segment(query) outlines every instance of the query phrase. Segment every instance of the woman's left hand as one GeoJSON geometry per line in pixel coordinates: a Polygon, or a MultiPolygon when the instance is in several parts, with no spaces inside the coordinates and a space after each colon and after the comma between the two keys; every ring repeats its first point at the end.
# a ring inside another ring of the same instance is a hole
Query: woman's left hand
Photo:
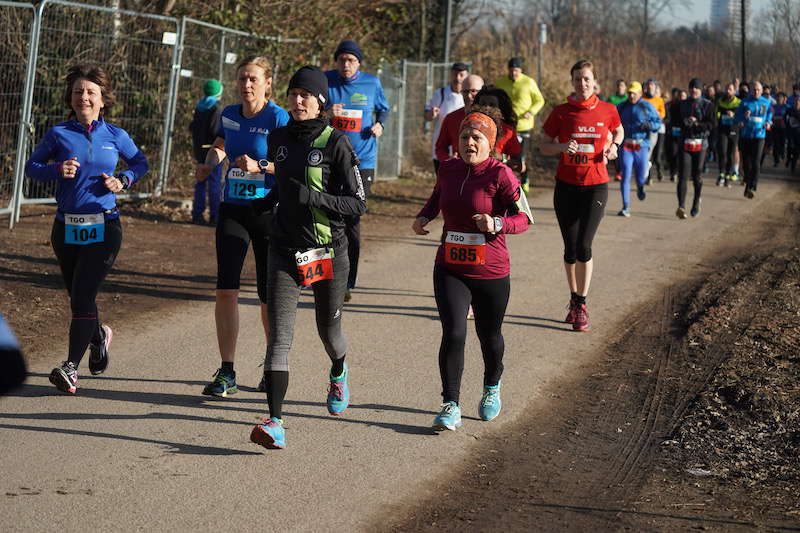
{"type": "Polygon", "coordinates": [[[487,233],[491,233],[495,231],[495,226],[493,217],[487,214],[476,214],[471,217],[475,221],[478,228],[481,232],[487,233]]]}
{"type": "Polygon", "coordinates": [[[604,155],[607,160],[612,160],[617,159],[618,155],[618,148],[616,144],[612,143],[604,150],[604,155]]]}
{"type": "Polygon", "coordinates": [[[123,184],[120,179],[114,176],[110,176],[104,173],[103,172],[102,177],[104,180],[104,184],[107,189],[112,192],[116,193],[120,192],[123,188],[123,184]]]}
{"type": "Polygon", "coordinates": [[[247,154],[242,154],[234,160],[235,164],[243,171],[250,174],[255,174],[261,172],[261,168],[259,166],[257,161],[251,158],[247,154]]]}

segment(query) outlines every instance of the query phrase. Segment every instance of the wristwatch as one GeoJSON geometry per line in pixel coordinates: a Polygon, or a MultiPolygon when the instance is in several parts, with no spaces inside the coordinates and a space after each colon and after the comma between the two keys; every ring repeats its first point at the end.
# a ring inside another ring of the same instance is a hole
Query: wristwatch
{"type": "Polygon", "coordinates": [[[120,182],[122,185],[122,189],[124,190],[128,189],[128,188],[130,184],[130,180],[127,176],[123,175],[120,175],[116,177],[120,182]]]}
{"type": "Polygon", "coordinates": [[[267,173],[267,170],[269,162],[265,159],[262,159],[258,161],[258,165],[262,173],[267,173]]]}
{"type": "Polygon", "coordinates": [[[502,218],[498,217],[494,217],[494,233],[498,233],[501,232],[503,226],[503,222],[502,218]]]}

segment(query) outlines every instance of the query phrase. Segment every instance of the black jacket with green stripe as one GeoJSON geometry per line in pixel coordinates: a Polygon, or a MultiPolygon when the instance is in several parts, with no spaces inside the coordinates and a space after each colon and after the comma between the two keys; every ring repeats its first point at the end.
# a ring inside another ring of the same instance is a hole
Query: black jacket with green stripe
{"type": "Polygon", "coordinates": [[[275,206],[270,235],[272,245],[289,250],[297,251],[326,246],[339,247],[346,244],[345,231],[345,217],[362,215],[366,210],[366,201],[363,186],[358,169],[358,159],[346,135],[326,125],[319,134],[301,140],[286,126],[273,130],[268,137],[268,160],[274,163],[276,184],[261,204],[263,209],[275,206]]]}

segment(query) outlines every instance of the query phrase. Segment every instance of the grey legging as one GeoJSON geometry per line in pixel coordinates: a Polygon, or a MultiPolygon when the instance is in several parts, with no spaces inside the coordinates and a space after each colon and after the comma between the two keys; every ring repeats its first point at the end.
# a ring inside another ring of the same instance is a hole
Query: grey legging
{"type": "MultiPolygon", "coordinates": [[[[300,290],[294,252],[271,245],[268,258],[267,291],[268,318],[270,328],[265,365],[265,371],[288,372],[288,356],[292,343],[300,290]]],[[[312,285],[315,303],[315,310],[317,330],[327,353],[332,361],[343,358],[346,354],[347,344],[341,328],[341,319],[344,296],[347,286],[349,263],[346,245],[334,249],[333,267],[335,279],[318,281],[312,285]]]]}

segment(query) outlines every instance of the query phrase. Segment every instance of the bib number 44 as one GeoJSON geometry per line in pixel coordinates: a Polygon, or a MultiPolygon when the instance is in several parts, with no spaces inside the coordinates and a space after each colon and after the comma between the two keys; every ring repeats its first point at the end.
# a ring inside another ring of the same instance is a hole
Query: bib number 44
{"type": "Polygon", "coordinates": [[[318,281],[334,278],[332,263],[332,254],[330,249],[326,248],[319,248],[301,252],[296,252],[295,257],[300,285],[304,286],[308,286],[318,281]]]}

